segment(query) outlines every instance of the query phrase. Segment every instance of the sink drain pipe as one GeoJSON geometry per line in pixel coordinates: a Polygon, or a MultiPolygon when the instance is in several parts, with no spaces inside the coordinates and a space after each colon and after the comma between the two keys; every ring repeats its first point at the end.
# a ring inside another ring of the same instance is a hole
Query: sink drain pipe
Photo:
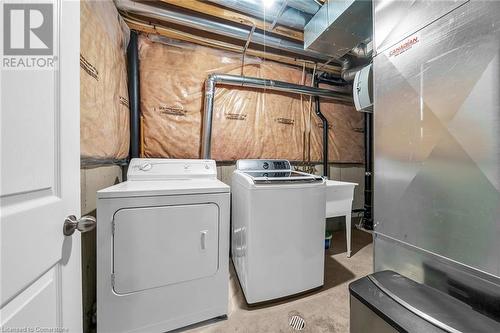
{"type": "MultiPolygon", "coordinates": [[[[299,85],[281,81],[225,74],[210,74],[205,83],[205,93],[204,114],[202,131],[201,154],[202,158],[207,159],[211,159],[211,145],[212,129],[214,101],[216,85],[221,84],[227,86],[244,87],[248,87],[266,90],[278,91],[299,94],[330,99],[347,103],[352,103],[352,96],[340,88],[328,89],[299,85]]],[[[328,155],[328,124],[325,117],[320,117],[323,122],[323,157],[324,175],[328,174],[328,155]],[[325,148],[325,140],[326,142],[326,151],[325,148]]],[[[317,107],[317,115],[322,115],[320,110],[317,107]]]]}
{"type": "MultiPolygon", "coordinates": [[[[328,180],[329,176],[329,172],[328,161],[329,161],[328,154],[329,149],[328,144],[328,138],[329,124],[327,118],[322,114],[320,104],[320,97],[316,96],[314,97],[315,103],[315,112],[317,116],[321,119],[322,123],[323,131],[322,130],[323,136],[323,162],[322,160],[323,168],[323,174],[328,180]]],[[[314,87],[317,88],[320,86],[316,77],[314,80],[314,87]]]]}

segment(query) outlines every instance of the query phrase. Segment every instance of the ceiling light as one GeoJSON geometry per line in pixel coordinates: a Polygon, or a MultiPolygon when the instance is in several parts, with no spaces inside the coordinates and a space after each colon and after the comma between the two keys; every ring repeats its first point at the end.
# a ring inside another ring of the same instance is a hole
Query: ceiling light
{"type": "Polygon", "coordinates": [[[264,7],[268,9],[272,7],[275,1],[276,0],[262,0],[262,2],[264,6],[264,7]]]}

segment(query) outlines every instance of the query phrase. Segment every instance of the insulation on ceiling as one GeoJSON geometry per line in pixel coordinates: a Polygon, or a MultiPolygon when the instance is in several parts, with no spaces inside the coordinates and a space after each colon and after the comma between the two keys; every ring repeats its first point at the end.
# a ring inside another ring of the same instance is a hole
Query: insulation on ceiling
{"type": "MultiPolygon", "coordinates": [[[[189,43],[176,41],[155,35],[142,35],[139,40],[141,106],[143,139],[142,144],[142,156],[147,157],[184,158],[199,158],[200,150],[205,80],[210,73],[222,73],[264,78],[310,85],[312,77],[298,68],[252,57],[246,57],[242,69],[242,54],[219,50],[189,43]]],[[[310,103],[307,96],[246,88],[225,87],[221,84],[216,90],[214,109],[212,147],[212,158],[221,161],[231,161],[244,158],[281,158],[297,161],[307,160],[309,155],[312,162],[320,161],[322,157],[321,129],[318,125],[319,120],[314,113],[314,103],[310,103]],[[311,148],[307,143],[310,138],[311,148]]],[[[359,130],[362,125],[362,116],[350,106],[330,102],[321,104],[327,118],[333,122],[330,134],[330,161],[359,163],[363,161],[363,135],[359,130]]]]}
{"type": "Polygon", "coordinates": [[[80,118],[81,156],[83,161],[90,160],[112,161],[127,158],[129,150],[129,104],[127,82],[126,51],[130,31],[117,11],[112,0],[106,1],[82,1],[80,15],[80,118]]]}

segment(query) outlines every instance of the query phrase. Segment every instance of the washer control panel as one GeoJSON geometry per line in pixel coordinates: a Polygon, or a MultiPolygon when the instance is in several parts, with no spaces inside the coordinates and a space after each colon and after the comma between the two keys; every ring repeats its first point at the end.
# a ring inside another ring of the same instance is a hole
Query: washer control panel
{"type": "Polygon", "coordinates": [[[270,171],[275,170],[279,170],[286,171],[291,170],[291,166],[289,160],[264,160],[257,159],[253,160],[237,160],[237,170],[268,170],[270,171]]]}
{"type": "Polygon", "coordinates": [[[273,161],[273,169],[276,170],[287,170],[291,169],[291,167],[289,161],[282,160],[280,161],[273,161]]]}

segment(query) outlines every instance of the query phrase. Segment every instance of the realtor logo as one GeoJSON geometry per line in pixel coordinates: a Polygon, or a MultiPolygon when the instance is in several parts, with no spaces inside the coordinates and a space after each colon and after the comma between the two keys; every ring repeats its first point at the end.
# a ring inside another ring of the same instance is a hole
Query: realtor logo
{"type": "Polygon", "coordinates": [[[31,3],[4,3],[3,12],[4,35],[3,36],[3,50],[5,56],[48,56],[53,55],[53,4],[31,3]]]}

